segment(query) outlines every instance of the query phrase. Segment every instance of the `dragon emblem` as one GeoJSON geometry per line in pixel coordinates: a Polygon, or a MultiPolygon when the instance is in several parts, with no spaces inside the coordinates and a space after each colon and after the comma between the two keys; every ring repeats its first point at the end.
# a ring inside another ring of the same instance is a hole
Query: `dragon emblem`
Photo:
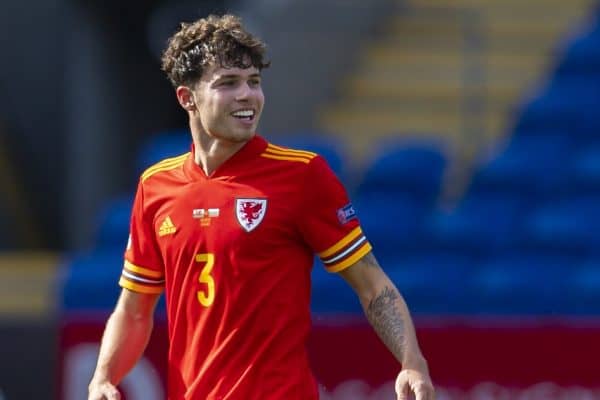
{"type": "Polygon", "coordinates": [[[248,199],[236,199],[236,213],[237,219],[241,226],[248,232],[254,230],[262,221],[265,215],[267,204],[267,199],[246,198],[248,199]]]}

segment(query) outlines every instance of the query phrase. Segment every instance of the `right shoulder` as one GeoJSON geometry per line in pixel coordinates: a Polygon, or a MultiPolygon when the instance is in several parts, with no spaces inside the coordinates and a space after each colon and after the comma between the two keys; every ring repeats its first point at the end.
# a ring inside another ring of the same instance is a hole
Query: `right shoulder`
{"type": "Polygon", "coordinates": [[[145,183],[149,178],[154,177],[161,176],[167,174],[171,174],[176,171],[181,169],[186,160],[190,154],[190,151],[181,155],[174,157],[167,158],[153,165],[148,168],[141,174],[140,181],[141,184],[145,183]]]}

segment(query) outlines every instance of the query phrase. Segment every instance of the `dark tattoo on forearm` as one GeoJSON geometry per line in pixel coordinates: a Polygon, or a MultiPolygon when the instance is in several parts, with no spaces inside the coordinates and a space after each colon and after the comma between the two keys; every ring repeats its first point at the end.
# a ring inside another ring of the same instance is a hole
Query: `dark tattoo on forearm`
{"type": "Polygon", "coordinates": [[[399,293],[392,288],[386,286],[368,305],[365,309],[366,315],[369,321],[383,342],[400,362],[403,358],[404,352],[405,332],[405,328],[402,315],[397,305],[397,301],[399,298],[399,293]]]}

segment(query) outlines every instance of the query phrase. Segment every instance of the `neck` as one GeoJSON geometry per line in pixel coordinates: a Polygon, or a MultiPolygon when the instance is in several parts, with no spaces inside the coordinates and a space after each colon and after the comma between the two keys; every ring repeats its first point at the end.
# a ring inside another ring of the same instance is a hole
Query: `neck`
{"type": "Polygon", "coordinates": [[[195,161],[204,171],[207,176],[211,175],[212,173],[228,159],[241,149],[247,142],[234,142],[216,138],[205,134],[200,134],[198,135],[193,135],[193,139],[195,151],[195,161]]]}

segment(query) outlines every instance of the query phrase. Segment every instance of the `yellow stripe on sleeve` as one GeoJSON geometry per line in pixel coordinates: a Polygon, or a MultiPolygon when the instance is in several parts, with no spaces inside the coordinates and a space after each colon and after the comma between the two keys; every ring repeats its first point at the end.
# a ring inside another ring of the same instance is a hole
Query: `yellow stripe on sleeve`
{"type": "Polygon", "coordinates": [[[269,144],[266,151],[271,153],[283,155],[298,156],[313,158],[317,156],[317,154],[313,152],[306,151],[300,150],[288,149],[273,145],[269,144]]]}
{"type": "Polygon", "coordinates": [[[181,155],[164,159],[152,165],[146,169],[144,173],[152,170],[155,169],[163,167],[169,164],[175,163],[187,157],[190,153],[191,152],[188,152],[181,155]]]}
{"type": "Polygon", "coordinates": [[[185,160],[182,160],[182,161],[176,164],[161,168],[155,170],[150,173],[143,176],[142,177],[142,181],[144,181],[146,180],[155,174],[162,171],[166,171],[174,169],[184,164],[185,160]]]}
{"type": "Polygon", "coordinates": [[[145,174],[151,172],[156,169],[162,168],[169,165],[178,163],[178,162],[187,158],[190,153],[190,151],[179,156],[165,159],[157,163],[152,165],[145,170],[143,174],[145,174]]]}
{"type": "Polygon", "coordinates": [[[145,268],[137,266],[133,264],[126,260],[124,264],[124,268],[130,271],[147,277],[163,279],[164,277],[162,272],[145,268]]]}
{"type": "Polygon", "coordinates": [[[337,264],[330,266],[326,267],[326,271],[334,273],[339,272],[351,266],[357,262],[372,250],[372,247],[369,242],[367,242],[353,254],[353,255],[337,264]]]}
{"type": "Polygon", "coordinates": [[[189,152],[180,156],[164,160],[152,166],[145,170],[142,174],[142,181],[144,181],[151,176],[158,172],[175,168],[183,164],[190,153],[189,152]]]}
{"type": "Polygon", "coordinates": [[[119,281],[119,285],[124,288],[137,292],[147,294],[159,294],[163,292],[163,287],[158,286],[146,286],[131,282],[123,277],[121,277],[119,281]]]}
{"type": "Polygon", "coordinates": [[[299,157],[290,157],[274,155],[266,153],[261,154],[262,157],[271,159],[288,161],[297,162],[301,162],[307,164],[310,162],[310,159],[299,157]]]}
{"type": "Polygon", "coordinates": [[[357,226],[347,235],[335,244],[317,255],[321,258],[326,258],[334,254],[354,240],[360,235],[362,234],[361,226],[357,226]]]}

